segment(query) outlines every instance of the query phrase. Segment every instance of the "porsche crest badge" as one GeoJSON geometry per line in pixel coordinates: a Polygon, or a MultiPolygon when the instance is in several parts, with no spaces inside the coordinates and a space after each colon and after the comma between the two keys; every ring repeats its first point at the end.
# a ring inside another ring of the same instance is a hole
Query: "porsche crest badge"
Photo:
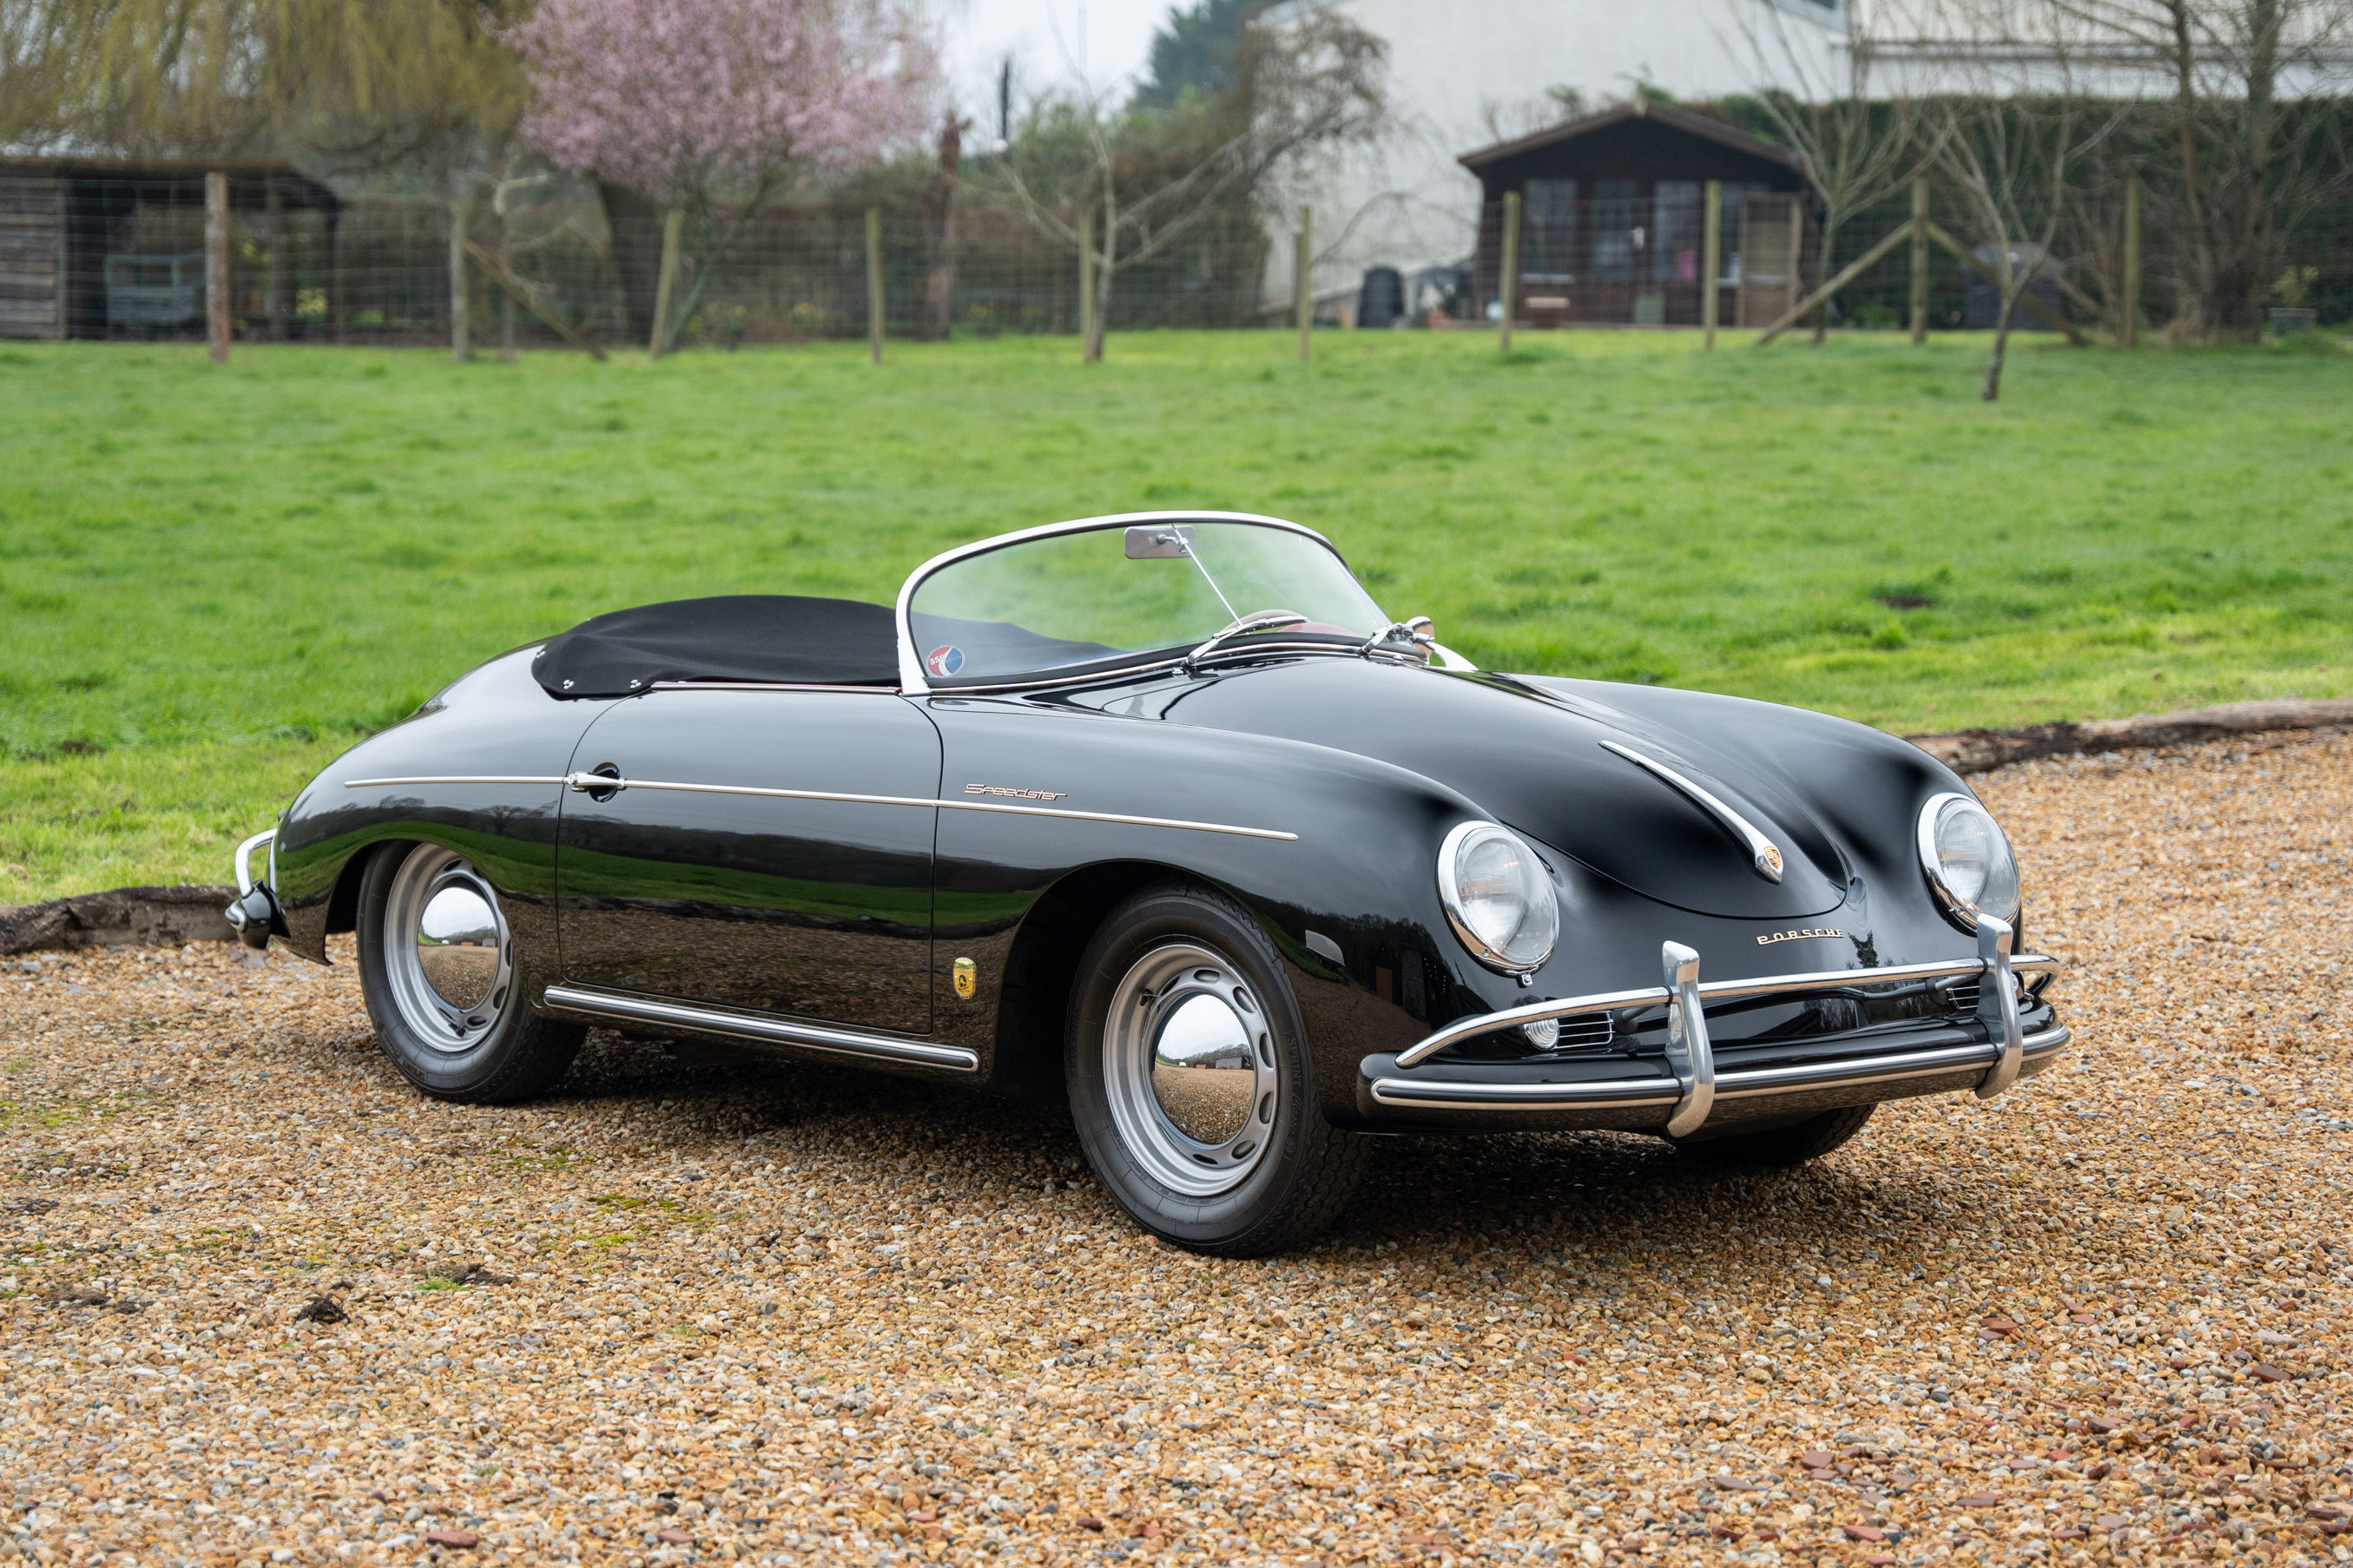
{"type": "Polygon", "coordinates": [[[1785,868],[1783,857],[1778,847],[1767,843],[1761,849],[1760,858],[1768,868],[1773,875],[1778,878],[1785,868]]]}
{"type": "Polygon", "coordinates": [[[975,996],[977,987],[976,965],[970,957],[959,957],[954,961],[952,967],[953,984],[957,997],[969,1000],[975,996]]]}

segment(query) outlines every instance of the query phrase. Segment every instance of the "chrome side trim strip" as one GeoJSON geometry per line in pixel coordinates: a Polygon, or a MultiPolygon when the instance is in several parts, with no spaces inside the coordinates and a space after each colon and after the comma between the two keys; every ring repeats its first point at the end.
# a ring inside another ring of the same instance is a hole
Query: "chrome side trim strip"
{"type": "Polygon", "coordinates": [[[565,776],[473,775],[433,775],[427,776],[375,778],[345,781],[343,787],[349,789],[438,784],[541,784],[559,786],[568,782],[565,776]]]}
{"type": "Polygon", "coordinates": [[[980,1065],[977,1053],[969,1049],[863,1034],[856,1031],[726,1013],[685,1005],[553,984],[542,994],[545,1005],[607,1019],[667,1025],[766,1043],[784,1044],[845,1056],[976,1072],[980,1065]]]}
{"type": "Polygon", "coordinates": [[[264,845],[273,845],[278,830],[274,827],[252,835],[238,845],[234,855],[235,879],[240,897],[251,894],[258,884],[251,872],[249,863],[252,852],[264,845]]]}
{"type": "Polygon", "coordinates": [[[835,683],[709,680],[654,680],[645,689],[649,690],[776,691],[815,692],[899,696],[902,690],[896,686],[863,685],[835,683]]]}
{"type": "MultiPolygon", "coordinates": [[[[1925,980],[1983,975],[1986,961],[1970,959],[1892,966],[1874,970],[1815,972],[1750,980],[1700,983],[1696,989],[1703,1005],[1792,993],[1848,991],[1925,980]]],[[[1673,997],[1665,987],[1649,987],[1525,1005],[1455,1021],[1410,1047],[1397,1058],[1399,1068],[1411,1068],[1448,1047],[1485,1033],[1526,1023],[1668,1004],[1673,997]]],[[[2045,954],[2026,954],[2010,959],[2012,973],[2051,973],[2061,967],[2059,961],[2045,954]]]]}
{"type": "MultiPolygon", "coordinates": [[[[1371,1084],[1372,1100],[1384,1106],[1507,1111],[1606,1110],[1677,1104],[1682,1097],[1665,1080],[1652,1077],[1608,1079],[1575,1084],[1494,1084],[1426,1079],[1380,1078],[1371,1084]]],[[[1972,1045],[1782,1068],[1725,1071],[1716,1079],[1716,1100],[1764,1098],[1824,1087],[1855,1087],[1947,1075],[1985,1064],[1994,1050],[1989,1045],[1972,1045]]],[[[2063,1026],[2055,1026],[2022,1037],[2023,1058],[2035,1061],[2057,1053],[2070,1042],[2071,1031],[2063,1026]]]]}
{"type": "Polygon", "coordinates": [[[1767,880],[1778,884],[1782,879],[1782,858],[1778,847],[1736,810],[1697,783],[1656,760],[1614,742],[1602,741],[1603,748],[1644,768],[1708,811],[1744,842],[1752,856],[1753,868],[1767,880]]]}
{"type": "Polygon", "coordinates": [[[581,773],[561,781],[575,792],[647,790],[961,810],[1200,831],[1282,841],[1296,841],[1299,835],[1283,831],[1180,819],[1008,805],[953,798],[907,797],[755,786],[648,780],[581,773]]]}
{"type": "Polygon", "coordinates": [[[575,791],[637,789],[935,808],[1037,816],[1216,833],[1285,842],[1297,842],[1296,833],[1232,825],[1141,816],[997,804],[958,799],[890,796],[844,793],[618,778],[600,774],[578,773],[561,776],[445,775],[346,780],[346,789],[443,784],[532,784],[567,785],[575,791]]]}

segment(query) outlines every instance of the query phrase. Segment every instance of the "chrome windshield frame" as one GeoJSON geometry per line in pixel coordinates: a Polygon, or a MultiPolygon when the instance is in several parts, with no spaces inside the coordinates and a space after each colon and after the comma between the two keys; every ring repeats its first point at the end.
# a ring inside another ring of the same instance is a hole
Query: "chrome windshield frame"
{"type": "MultiPolygon", "coordinates": [[[[912,634],[911,606],[913,594],[930,575],[964,559],[1035,540],[1147,523],[1222,522],[1263,526],[1301,535],[1323,546],[1347,570],[1346,560],[1326,536],[1303,525],[1267,515],[1239,512],[1188,510],[1165,510],[1113,514],[1040,525],[985,539],[938,553],[914,569],[903,582],[895,605],[895,630],[902,693],[913,698],[934,693],[912,634]]],[[[1103,672],[1039,671],[1025,677],[987,683],[938,689],[944,692],[962,693],[1023,689],[1039,683],[1066,684],[1072,680],[1103,679],[1103,672]]]]}

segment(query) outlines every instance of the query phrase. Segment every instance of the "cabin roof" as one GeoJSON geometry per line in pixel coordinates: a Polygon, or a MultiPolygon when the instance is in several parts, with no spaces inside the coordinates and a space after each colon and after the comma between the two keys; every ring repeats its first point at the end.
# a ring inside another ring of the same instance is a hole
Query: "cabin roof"
{"type": "Polygon", "coordinates": [[[1715,142],[1738,153],[1780,164],[1802,174],[1802,162],[1792,150],[1760,139],[1713,117],[1640,98],[1528,135],[1496,143],[1460,155],[1459,163],[1475,173],[1497,163],[1559,146],[1631,121],[1647,121],[1671,132],[1678,132],[1715,142]]]}

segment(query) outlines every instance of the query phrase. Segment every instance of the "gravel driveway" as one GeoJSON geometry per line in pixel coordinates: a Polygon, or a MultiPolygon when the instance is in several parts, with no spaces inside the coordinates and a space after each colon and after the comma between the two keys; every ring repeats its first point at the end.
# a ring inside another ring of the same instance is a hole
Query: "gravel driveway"
{"type": "Polygon", "coordinates": [[[353,971],[206,950],[56,956],[0,973],[0,1539],[43,1563],[382,1560],[875,1563],[923,1559],[1603,1562],[2316,1561],[2353,1557],[2347,1422],[2353,1106],[2347,1103],[2353,738],[2024,767],[1984,781],[2027,862],[2031,940],[2072,960],[2060,994],[2078,1044],[2062,1066],[2008,1098],[1899,1104],[1825,1164],[1767,1177],[1707,1175],[1651,1141],[1607,1134],[1389,1142],[1335,1236],[1299,1257],[1207,1261],[1142,1240],[1089,1180],[1060,1117],[813,1067],[698,1065],[599,1035],[559,1098],[521,1109],[447,1108],[410,1093],[372,1047],[353,971]]]}

